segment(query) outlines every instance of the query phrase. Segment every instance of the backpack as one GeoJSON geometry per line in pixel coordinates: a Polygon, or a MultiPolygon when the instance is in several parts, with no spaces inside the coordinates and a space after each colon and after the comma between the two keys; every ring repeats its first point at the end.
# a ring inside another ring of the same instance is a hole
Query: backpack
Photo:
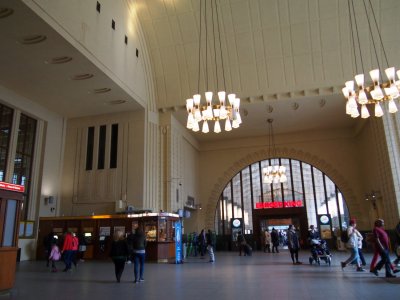
{"type": "Polygon", "coordinates": [[[342,230],[341,235],[341,240],[343,243],[347,243],[349,241],[349,237],[347,233],[347,230],[342,230]]]}

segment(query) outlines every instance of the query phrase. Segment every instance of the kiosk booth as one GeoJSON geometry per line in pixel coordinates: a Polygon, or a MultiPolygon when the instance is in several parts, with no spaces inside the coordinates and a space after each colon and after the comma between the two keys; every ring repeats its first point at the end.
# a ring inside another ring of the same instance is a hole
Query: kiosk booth
{"type": "Polygon", "coordinates": [[[127,235],[140,226],[145,234],[147,242],[146,251],[146,260],[160,262],[171,262],[175,260],[175,222],[179,221],[179,215],[170,213],[137,213],[135,214],[100,215],[73,217],[42,217],[39,221],[39,230],[37,248],[37,259],[44,259],[44,247],[42,242],[47,235],[52,232],[60,236],[59,241],[59,246],[62,247],[63,234],[69,230],[80,236],[84,236],[86,247],[83,259],[108,259],[113,235],[116,230],[120,230],[127,235]]]}
{"type": "Polygon", "coordinates": [[[17,262],[19,226],[21,204],[23,200],[23,194],[24,188],[23,186],[2,182],[0,182],[0,293],[5,292],[13,287],[15,279],[16,263],[17,262]]]}

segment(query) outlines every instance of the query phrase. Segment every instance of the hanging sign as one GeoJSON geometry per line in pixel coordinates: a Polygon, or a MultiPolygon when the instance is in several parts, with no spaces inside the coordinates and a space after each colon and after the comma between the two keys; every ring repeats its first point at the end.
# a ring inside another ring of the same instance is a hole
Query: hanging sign
{"type": "Polygon", "coordinates": [[[265,203],[260,202],[256,203],[256,209],[261,209],[280,208],[298,207],[302,207],[303,205],[303,204],[302,200],[290,200],[292,201],[276,202],[263,202],[265,203]]]}

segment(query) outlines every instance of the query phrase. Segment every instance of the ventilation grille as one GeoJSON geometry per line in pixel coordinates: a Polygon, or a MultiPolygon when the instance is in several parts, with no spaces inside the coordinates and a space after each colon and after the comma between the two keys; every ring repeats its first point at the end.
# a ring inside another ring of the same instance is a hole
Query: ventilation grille
{"type": "Polygon", "coordinates": [[[19,42],[22,44],[26,45],[35,44],[45,41],[48,38],[44,35],[33,34],[35,35],[31,35],[23,37],[19,42]]]}
{"type": "Polygon", "coordinates": [[[3,18],[5,18],[13,14],[14,10],[9,8],[0,7],[0,19],[3,18]]]}

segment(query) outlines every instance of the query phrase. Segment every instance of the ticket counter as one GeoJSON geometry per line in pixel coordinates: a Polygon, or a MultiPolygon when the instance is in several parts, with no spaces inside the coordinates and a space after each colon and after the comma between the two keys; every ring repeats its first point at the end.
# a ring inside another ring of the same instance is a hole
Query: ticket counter
{"type": "Polygon", "coordinates": [[[37,254],[37,259],[44,259],[44,250],[42,240],[51,232],[67,232],[67,230],[71,230],[77,234],[85,236],[86,250],[83,257],[86,259],[109,259],[109,253],[113,235],[116,230],[120,230],[127,235],[139,227],[143,230],[146,236],[147,243],[146,252],[146,260],[157,262],[166,262],[175,260],[175,239],[174,234],[175,222],[179,220],[179,215],[168,213],[142,213],[138,214],[129,214],[107,215],[72,217],[42,217],[39,221],[39,228],[37,254]]]}

